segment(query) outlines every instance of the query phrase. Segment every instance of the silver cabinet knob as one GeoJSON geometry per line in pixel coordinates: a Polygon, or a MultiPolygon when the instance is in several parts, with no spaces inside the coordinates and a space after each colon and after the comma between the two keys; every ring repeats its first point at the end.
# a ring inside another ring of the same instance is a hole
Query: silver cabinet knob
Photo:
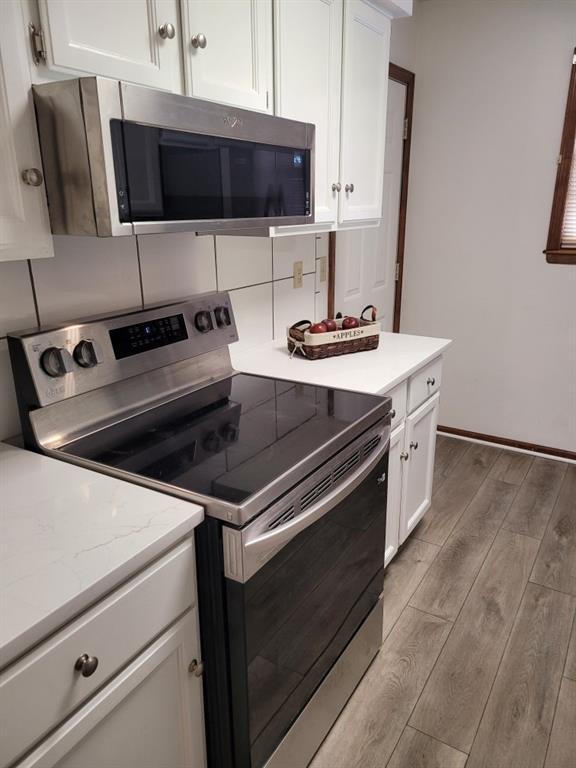
{"type": "Polygon", "coordinates": [[[158,30],[159,36],[163,39],[173,39],[175,36],[175,28],[173,24],[168,22],[164,22],[166,23],[161,24],[158,30]]]}
{"type": "Polygon", "coordinates": [[[391,419],[394,419],[396,416],[396,411],[395,409],[391,409],[390,411],[390,415],[391,419]]]}
{"type": "Polygon", "coordinates": [[[354,191],[354,184],[352,183],[345,185],[345,191],[351,193],[355,192],[354,191]]]}
{"type": "Polygon", "coordinates": [[[83,677],[90,677],[97,669],[99,662],[98,658],[84,653],[77,660],[75,664],[75,670],[80,672],[83,677]]]}
{"type": "Polygon", "coordinates": [[[435,384],[435,378],[433,377],[429,377],[427,380],[427,385],[432,386],[436,385],[435,384]]]}
{"type": "Polygon", "coordinates": [[[21,176],[22,180],[28,185],[37,187],[43,183],[43,177],[42,173],[39,169],[35,168],[30,168],[22,171],[21,176]]]}
{"type": "Polygon", "coordinates": [[[331,188],[333,192],[340,192],[341,190],[341,183],[339,182],[335,183],[333,183],[331,188]]]}
{"type": "Polygon", "coordinates": [[[198,48],[203,49],[207,47],[207,41],[206,37],[203,33],[199,33],[194,35],[191,39],[191,44],[193,48],[198,49],[198,48]]]}
{"type": "Polygon", "coordinates": [[[203,662],[199,662],[197,659],[193,659],[190,663],[188,668],[188,672],[198,677],[202,676],[204,670],[204,666],[203,662]]]}
{"type": "Polygon", "coordinates": [[[400,458],[405,461],[409,459],[409,453],[404,451],[400,453],[400,458]]]}
{"type": "Polygon", "coordinates": [[[418,445],[419,445],[418,441],[414,442],[411,442],[410,444],[410,448],[416,450],[418,449],[418,445]]]}

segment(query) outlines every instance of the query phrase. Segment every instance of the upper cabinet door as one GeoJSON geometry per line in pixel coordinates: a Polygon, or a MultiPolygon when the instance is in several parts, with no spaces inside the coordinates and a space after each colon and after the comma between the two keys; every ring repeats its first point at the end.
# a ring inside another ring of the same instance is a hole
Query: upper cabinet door
{"type": "Polygon", "coordinates": [[[106,2],[99,0],[38,0],[49,68],[76,74],[90,73],[182,93],[182,84],[178,0],[117,0],[106,2]]]}
{"type": "Polygon", "coordinates": [[[9,2],[2,5],[0,29],[0,167],[3,171],[0,186],[0,261],[53,256],[53,247],[42,175],[42,170],[30,90],[30,75],[24,46],[25,30],[20,4],[9,2]],[[22,173],[26,174],[27,184],[23,178],[22,173]]]}
{"type": "Polygon", "coordinates": [[[344,8],[344,24],[341,147],[341,164],[340,221],[347,222],[381,218],[384,162],[390,30],[390,19],[362,0],[346,0],[344,8]]]}
{"type": "Polygon", "coordinates": [[[275,102],[277,115],[315,124],[315,222],[335,222],[337,217],[338,197],[337,189],[339,162],[340,103],[342,31],[342,0],[308,0],[304,3],[275,0],[275,102]]]}
{"type": "Polygon", "coordinates": [[[272,16],[272,0],[182,0],[183,40],[185,70],[188,95],[255,110],[271,113],[273,109],[272,16]]]}

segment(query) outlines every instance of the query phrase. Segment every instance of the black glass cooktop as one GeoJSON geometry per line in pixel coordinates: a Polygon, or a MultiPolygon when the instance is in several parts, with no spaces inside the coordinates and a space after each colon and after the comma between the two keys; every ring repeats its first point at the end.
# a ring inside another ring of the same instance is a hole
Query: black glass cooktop
{"type": "Polygon", "coordinates": [[[381,397],[242,374],[237,374],[68,445],[61,449],[69,454],[176,486],[185,490],[239,504],[270,483],[311,453],[382,404],[381,397]]]}

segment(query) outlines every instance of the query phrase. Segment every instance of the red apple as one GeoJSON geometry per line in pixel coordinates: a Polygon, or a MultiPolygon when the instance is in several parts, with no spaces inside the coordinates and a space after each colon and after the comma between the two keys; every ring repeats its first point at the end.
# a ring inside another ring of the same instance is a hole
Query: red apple
{"type": "Polygon", "coordinates": [[[327,331],[336,331],[338,326],[337,325],[336,321],[333,319],[326,319],[321,322],[326,326],[327,331]]]}
{"type": "Polygon", "coordinates": [[[346,330],[359,327],[360,324],[358,319],[356,317],[348,316],[343,319],[342,324],[342,328],[346,330]]]}
{"type": "Polygon", "coordinates": [[[328,331],[326,324],[323,322],[318,322],[320,323],[315,323],[310,326],[309,331],[311,333],[317,334],[318,333],[324,333],[328,331]]]}

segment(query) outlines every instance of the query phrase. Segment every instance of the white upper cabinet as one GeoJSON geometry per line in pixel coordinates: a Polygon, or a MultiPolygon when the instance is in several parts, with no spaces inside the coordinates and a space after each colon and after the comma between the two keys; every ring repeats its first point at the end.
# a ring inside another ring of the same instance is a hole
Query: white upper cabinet
{"type": "Polygon", "coordinates": [[[179,9],[178,0],[118,0],[103,2],[99,0],[39,0],[40,17],[46,51],[46,63],[49,68],[78,75],[91,73],[176,92],[182,92],[179,9]]]}
{"type": "Polygon", "coordinates": [[[346,0],[344,14],[340,179],[341,183],[339,219],[342,223],[381,218],[384,163],[390,31],[390,19],[367,3],[360,0],[346,0]]]}
{"type": "Polygon", "coordinates": [[[183,47],[187,94],[244,108],[271,113],[273,109],[272,0],[182,0],[183,47]]]}
{"type": "Polygon", "coordinates": [[[42,175],[42,168],[30,95],[30,75],[23,42],[25,28],[20,5],[13,2],[3,2],[0,9],[0,166],[2,173],[0,184],[0,261],[53,256],[53,249],[42,175]],[[22,179],[25,173],[27,183],[22,179]]]}
{"type": "Polygon", "coordinates": [[[308,0],[304,3],[275,0],[274,13],[275,35],[275,95],[276,115],[315,124],[315,222],[335,222],[337,218],[339,166],[340,100],[342,35],[342,0],[308,0]]]}

